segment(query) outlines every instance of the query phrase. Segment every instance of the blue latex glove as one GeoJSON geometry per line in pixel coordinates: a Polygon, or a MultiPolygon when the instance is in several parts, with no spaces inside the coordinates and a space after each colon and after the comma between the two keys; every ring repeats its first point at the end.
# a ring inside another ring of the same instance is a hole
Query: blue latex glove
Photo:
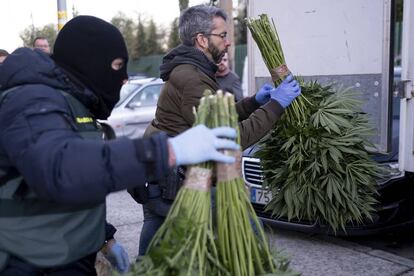
{"type": "Polygon", "coordinates": [[[109,260],[113,267],[115,267],[120,273],[124,273],[128,272],[129,266],[129,260],[128,255],[124,248],[118,243],[115,240],[115,242],[108,245],[109,246],[106,257],[109,260]]]}
{"type": "Polygon", "coordinates": [[[173,138],[168,139],[172,146],[176,157],[176,166],[195,164],[211,160],[214,161],[226,163],[231,163],[235,162],[235,158],[219,152],[218,149],[227,149],[234,150],[239,149],[239,145],[232,140],[224,139],[226,138],[235,139],[237,134],[235,129],[228,127],[222,127],[210,129],[203,125],[199,125],[188,130],[173,138]]]}
{"type": "Polygon", "coordinates": [[[293,100],[298,96],[301,94],[301,89],[298,83],[293,77],[290,73],[277,88],[273,89],[270,93],[270,97],[280,103],[280,105],[284,108],[285,108],[290,105],[293,100]]]}
{"type": "Polygon", "coordinates": [[[261,105],[265,104],[266,103],[270,100],[270,91],[274,89],[274,87],[268,84],[264,84],[259,90],[256,94],[255,97],[256,101],[261,105]]]}

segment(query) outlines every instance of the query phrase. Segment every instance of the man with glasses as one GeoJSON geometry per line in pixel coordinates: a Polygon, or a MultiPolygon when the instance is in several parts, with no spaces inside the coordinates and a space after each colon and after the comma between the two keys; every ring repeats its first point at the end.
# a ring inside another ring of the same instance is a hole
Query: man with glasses
{"type": "MultiPolygon", "coordinates": [[[[160,76],[165,82],[158,101],[155,118],[146,130],[144,136],[148,136],[154,133],[162,131],[172,137],[178,135],[192,126],[194,122],[193,107],[197,107],[206,88],[214,93],[219,89],[215,76],[217,67],[230,45],[227,35],[226,13],[222,10],[213,6],[199,5],[188,8],[181,14],[179,22],[179,34],[182,43],[164,56],[163,63],[160,67],[160,76]]],[[[269,85],[263,86],[254,96],[246,98],[238,102],[236,108],[240,118],[241,145],[243,150],[255,143],[266,134],[280,117],[284,110],[300,93],[300,88],[295,80],[290,75],[277,89],[269,85]]],[[[162,224],[183,180],[183,168],[178,168],[175,173],[170,174],[165,182],[158,185],[148,184],[148,199],[142,200],[133,194],[143,194],[134,190],[130,190],[131,195],[140,203],[144,203],[144,222],[140,239],[139,255],[144,255],[150,241],[157,230],[162,224]]]]}

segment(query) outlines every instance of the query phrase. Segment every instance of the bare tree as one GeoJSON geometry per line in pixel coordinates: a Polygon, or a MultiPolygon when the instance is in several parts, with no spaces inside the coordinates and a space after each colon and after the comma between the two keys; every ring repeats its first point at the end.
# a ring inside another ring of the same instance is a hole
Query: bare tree
{"type": "Polygon", "coordinates": [[[171,23],[169,39],[168,40],[168,50],[169,50],[177,46],[181,43],[179,36],[179,25],[178,27],[179,19],[177,18],[176,17],[172,23],[171,23]]]}
{"type": "Polygon", "coordinates": [[[143,56],[147,53],[147,49],[146,44],[147,36],[145,31],[145,27],[141,17],[140,15],[138,18],[137,33],[136,32],[135,46],[135,59],[138,59],[143,56]]]}
{"type": "MultiPolygon", "coordinates": [[[[179,38],[179,18],[175,18],[170,27],[170,32],[167,46],[169,50],[179,45],[181,42],[179,38]]],[[[187,9],[189,4],[189,0],[179,0],[179,6],[180,14],[183,10],[187,9]]]]}
{"type": "Polygon", "coordinates": [[[25,47],[32,47],[33,42],[34,38],[39,37],[45,37],[48,41],[52,49],[57,35],[57,30],[55,24],[50,23],[42,27],[35,27],[32,23],[32,25],[24,29],[19,35],[22,40],[25,47]]]}
{"type": "Polygon", "coordinates": [[[147,50],[146,55],[152,55],[159,54],[163,53],[162,46],[161,48],[160,43],[159,44],[160,38],[164,35],[159,34],[157,30],[157,26],[152,18],[149,22],[148,29],[147,28],[146,46],[147,50]]]}
{"type": "Polygon", "coordinates": [[[133,59],[134,57],[135,40],[136,34],[135,36],[136,30],[136,26],[133,20],[132,19],[127,17],[124,13],[120,12],[118,12],[118,14],[111,19],[111,23],[119,29],[123,36],[125,40],[129,54],[133,59]]]}

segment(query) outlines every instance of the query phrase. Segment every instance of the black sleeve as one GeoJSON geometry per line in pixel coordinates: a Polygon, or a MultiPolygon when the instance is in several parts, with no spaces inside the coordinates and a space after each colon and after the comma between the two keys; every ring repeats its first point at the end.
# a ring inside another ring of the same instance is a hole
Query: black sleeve
{"type": "Polygon", "coordinates": [[[11,165],[15,167],[24,178],[26,183],[39,197],[57,202],[78,203],[84,203],[103,202],[107,194],[124,189],[145,185],[147,181],[153,181],[168,174],[168,155],[167,138],[165,134],[157,134],[148,138],[132,140],[125,138],[121,138],[108,141],[85,139],[68,124],[69,113],[64,97],[54,91],[49,93],[46,88],[38,93],[14,93],[10,95],[8,103],[0,108],[0,150],[4,152],[11,165]]]}

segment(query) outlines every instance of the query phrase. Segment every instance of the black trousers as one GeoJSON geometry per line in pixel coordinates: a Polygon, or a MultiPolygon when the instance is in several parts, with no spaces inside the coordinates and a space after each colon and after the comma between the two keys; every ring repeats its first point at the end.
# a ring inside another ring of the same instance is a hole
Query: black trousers
{"type": "Polygon", "coordinates": [[[19,259],[14,257],[10,258],[5,269],[0,272],[0,276],[79,276],[96,276],[95,264],[96,252],[83,258],[73,263],[65,265],[60,267],[48,268],[38,268],[19,259]]]}

